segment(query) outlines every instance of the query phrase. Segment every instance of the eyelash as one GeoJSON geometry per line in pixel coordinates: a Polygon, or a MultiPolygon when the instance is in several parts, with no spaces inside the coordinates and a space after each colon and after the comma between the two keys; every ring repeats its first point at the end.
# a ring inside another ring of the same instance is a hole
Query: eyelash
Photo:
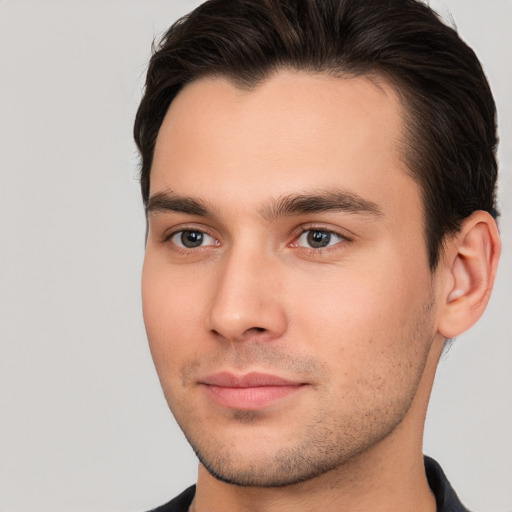
{"type": "MultiPolygon", "coordinates": [[[[313,256],[334,250],[341,244],[351,243],[352,239],[346,235],[334,230],[325,228],[324,226],[316,226],[303,226],[297,234],[293,236],[293,241],[287,245],[306,252],[308,256],[313,256]],[[310,232],[318,232],[334,236],[340,239],[340,241],[331,245],[316,248],[299,246],[298,241],[303,235],[310,232]]],[[[172,244],[174,250],[180,254],[188,255],[192,252],[197,252],[212,246],[217,247],[221,244],[216,237],[205,229],[194,226],[180,226],[179,229],[174,229],[172,232],[165,234],[162,240],[162,244],[172,244]],[[217,243],[204,246],[199,246],[196,248],[189,248],[181,247],[176,244],[171,242],[173,237],[179,234],[187,231],[201,233],[214,239],[217,243]]]]}
{"type": "Polygon", "coordinates": [[[332,229],[329,229],[323,226],[313,225],[301,227],[299,233],[294,238],[290,246],[306,251],[308,255],[313,256],[338,249],[340,244],[345,244],[349,243],[353,240],[346,235],[332,229]],[[318,232],[330,235],[333,235],[339,238],[339,242],[323,247],[317,248],[297,246],[297,244],[299,239],[305,234],[310,232],[318,232]]]}
{"type": "Polygon", "coordinates": [[[215,236],[206,229],[195,226],[190,226],[184,225],[165,234],[162,240],[162,245],[171,244],[174,250],[181,254],[189,254],[192,252],[197,252],[200,250],[210,246],[200,246],[196,248],[189,248],[181,247],[173,243],[172,242],[172,238],[177,235],[184,232],[192,232],[201,233],[210,237],[217,241],[218,243],[213,245],[217,246],[220,245],[216,236],[215,236]]]}

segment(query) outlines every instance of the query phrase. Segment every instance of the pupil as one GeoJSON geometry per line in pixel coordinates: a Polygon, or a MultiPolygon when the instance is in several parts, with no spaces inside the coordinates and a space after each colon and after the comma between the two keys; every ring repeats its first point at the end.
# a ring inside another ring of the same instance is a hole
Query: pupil
{"type": "Polygon", "coordinates": [[[330,234],[322,231],[310,231],[307,237],[309,245],[314,248],[318,248],[325,247],[329,244],[330,240],[330,234]]]}
{"type": "Polygon", "coordinates": [[[184,231],[181,235],[181,241],[184,246],[188,248],[193,248],[198,247],[202,244],[203,240],[203,233],[196,231],[184,231]]]}

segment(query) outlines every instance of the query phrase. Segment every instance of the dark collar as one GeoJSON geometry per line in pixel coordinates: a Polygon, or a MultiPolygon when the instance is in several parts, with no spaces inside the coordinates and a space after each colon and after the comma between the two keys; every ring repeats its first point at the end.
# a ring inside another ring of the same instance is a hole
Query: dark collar
{"type": "Polygon", "coordinates": [[[429,485],[435,495],[437,507],[437,512],[470,512],[462,504],[451,486],[442,469],[436,461],[429,457],[425,456],[424,459],[426,474],[429,485]]]}

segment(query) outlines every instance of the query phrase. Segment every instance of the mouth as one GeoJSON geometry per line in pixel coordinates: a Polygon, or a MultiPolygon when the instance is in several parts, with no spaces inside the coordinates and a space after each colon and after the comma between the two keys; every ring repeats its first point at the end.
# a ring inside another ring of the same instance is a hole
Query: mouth
{"type": "Polygon", "coordinates": [[[275,375],[254,372],[239,376],[229,372],[220,372],[211,375],[200,381],[200,385],[204,387],[205,391],[212,400],[222,406],[233,409],[244,410],[256,410],[288,397],[302,390],[308,384],[301,382],[289,380],[275,375]]]}

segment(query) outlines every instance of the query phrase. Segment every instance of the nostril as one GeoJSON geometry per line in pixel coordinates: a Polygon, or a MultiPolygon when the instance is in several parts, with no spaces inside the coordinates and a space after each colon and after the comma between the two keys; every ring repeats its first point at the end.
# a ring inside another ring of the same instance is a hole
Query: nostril
{"type": "MultiPolygon", "coordinates": [[[[240,339],[245,339],[248,335],[250,338],[251,334],[263,333],[267,332],[267,329],[262,327],[254,327],[248,329],[241,335],[240,339]]],[[[221,331],[212,328],[211,332],[214,336],[219,337],[225,337],[225,335],[223,335],[221,331]]]]}

